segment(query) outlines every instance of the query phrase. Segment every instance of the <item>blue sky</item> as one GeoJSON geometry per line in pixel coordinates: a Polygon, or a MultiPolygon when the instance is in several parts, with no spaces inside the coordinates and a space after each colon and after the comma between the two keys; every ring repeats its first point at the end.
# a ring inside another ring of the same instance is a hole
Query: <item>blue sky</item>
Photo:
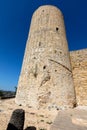
{"type": "Polygon", "coordinates": [[[0,0],[0,89],[7,90],[15,90],[14,87],[17,86],[18,81],[20,72],[21,70],[22,63],[25,47],[28,34],[30,25],[31,18],[33,13],[39,6],[48,4],[50,5],[54,5],[61,9],[61,10],[63,13],[65,21],[66,30],[69,47],[70,50],[75,50],[87,48],[87,0],[0,0]]]}

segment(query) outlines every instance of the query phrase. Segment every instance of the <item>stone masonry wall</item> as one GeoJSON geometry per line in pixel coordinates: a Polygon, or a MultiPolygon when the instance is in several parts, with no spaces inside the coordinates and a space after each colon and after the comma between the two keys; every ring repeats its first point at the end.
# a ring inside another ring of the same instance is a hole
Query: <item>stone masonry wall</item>
{"type": "Polygon", "coordinates": [[[57,109],[65,107],[73,107],[75,103],[75,94],[73,81],[72,72],[70,61],[70,59],[67,42],[63,18],[62,14],[60,10],[53,6],[43,6],[38,9],[37,9],[33,15],[30,30],[29,36],[27,42],[24,58],[21,72],[18,84],[18,86],[16,98],[16,103],[24,105],[28,105],[37,108],[53,108],[53,107],[57,109]]]}
{"type": "Polygon", "coordinates": [[[84,50],[72,51],[70,53],[71,60],[73,75],[74,83],[76,94],[77,104],[80,105],[87,105],[87,49],[82,49],[84,50]]]}

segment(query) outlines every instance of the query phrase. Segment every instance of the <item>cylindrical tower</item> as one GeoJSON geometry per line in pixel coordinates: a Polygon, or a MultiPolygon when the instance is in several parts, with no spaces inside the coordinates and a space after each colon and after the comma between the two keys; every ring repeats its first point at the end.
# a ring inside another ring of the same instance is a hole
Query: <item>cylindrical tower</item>
{"type": "Polygon", "coordinates": [[[67,43],[65,30],[62,12],[54,6],[46,5],[48,6],[42,6],[37,9],[33,15],[30,30],[29,36],[27,42],[24,58],[21,72],[19,80],[17,92],[16,97],[16,101],[18,104],[27,105],[37,108],[57,108],[57,109],[65,107],[73,107],[75,103],[75,94],[73,82],[72,72],[70,62],[68,47],[67,43]]]}

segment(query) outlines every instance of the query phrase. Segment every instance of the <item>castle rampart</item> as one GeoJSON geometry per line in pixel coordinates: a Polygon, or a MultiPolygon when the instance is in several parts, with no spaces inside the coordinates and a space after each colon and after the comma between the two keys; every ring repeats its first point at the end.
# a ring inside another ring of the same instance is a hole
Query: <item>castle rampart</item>
{"type": "Polygon", "coordinates": [[[77,105],[87,105],[87,49],[84,49],[76,51],[71,51],[70,54],[71,61],[72,67],[73,77],[75,89],[76,95],[77,105]]]}

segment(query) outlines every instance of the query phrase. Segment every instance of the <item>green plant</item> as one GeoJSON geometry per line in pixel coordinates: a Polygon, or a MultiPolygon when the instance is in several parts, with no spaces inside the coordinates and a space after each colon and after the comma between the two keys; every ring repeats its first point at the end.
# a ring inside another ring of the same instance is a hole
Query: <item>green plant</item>
{"type": "Polygon", "coordinates": [[[3,91],[1,89],[0,91],[0,97],[4,96],[3,95],[3,91]]]}
{"type": "Polygon", "coordinates": [[[14,89],[15,87],[15,95],[17,91],[17,87],[15,85],[14,89]]]}

